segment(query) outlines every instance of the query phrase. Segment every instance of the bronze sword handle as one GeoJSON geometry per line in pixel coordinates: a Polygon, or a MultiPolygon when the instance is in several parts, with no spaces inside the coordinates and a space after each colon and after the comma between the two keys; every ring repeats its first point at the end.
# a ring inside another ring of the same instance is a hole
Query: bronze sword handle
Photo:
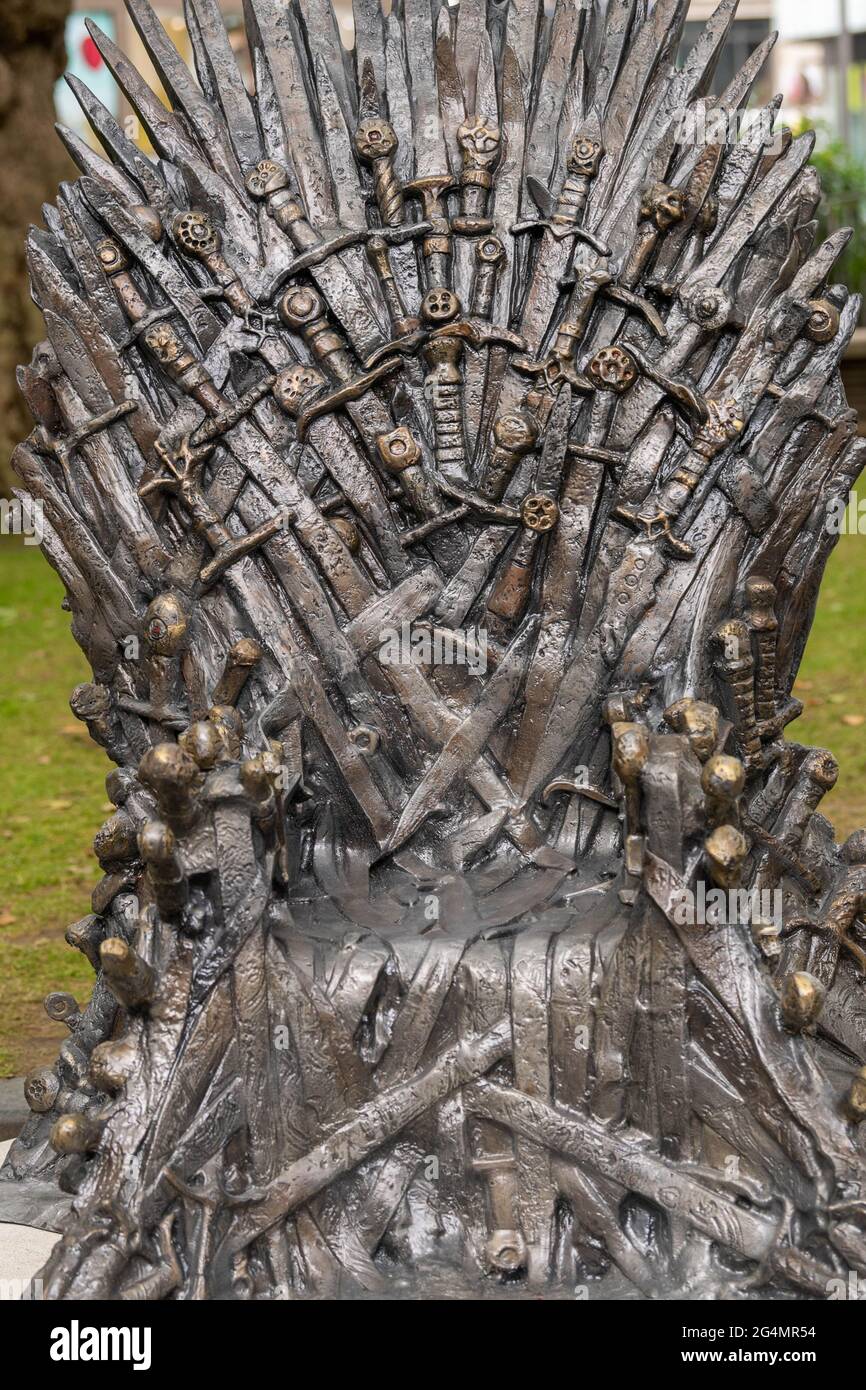
{"type": "Polygon", "coordinates": [[[446,287],[449,283],[452,251],[451,229],[444,200],[444,194],[455,186],[451,174],[439,174],[422,177],[414,180],[404,186],[404,193],[418,196],[421,200],[424,220],[431,223],[432,230],[422,240],[422,254],[426,263],[428,288],[446,287]]]}
{"type": "Polygon", "coordinates": [[[572,143],[567,160],[566,175],[550,221],[557,226],[564,227],[576,225],[581,219],[592,180],[596,177],[601,159],[604,153],[601,142],[585,131],[576,135],[572,143]]]}
{"type": "Polygon", "coordinates": [[[448,288],[432,288],[425,296],[421,305],[421,323],[433,334],[422,349],[426,370],[424,386],[431,398],[434,428],[436,461],[438,466],[448,465],[461,471],[465,468],[465,444],[463,430],[463,383],[461,364],[464,349],[461,336],[448,336],[447,327],[460,317],[461,307],[458,297],[448,288]]]}
{"type": "Polygon", "coordinates": [[[388,245],[384,238],[373,235],[366,243],[366,253],[367,259],[377,277],[390,320],[393,338],[401,338],[415,332],[419,326],[419,319],[408,314],[405,306],[391,266],[388,245]]]}
{"type": "Polygon", "coordinates": [[[530,594],[536,550],[541,536],[553,529],[559,519],[559,508],[555,500],[546,494],[536,493],[525,496],[521,509],[522,530],[506,566],[497,580],[486,606],[488,611],[507,621],[516,621],[522,613],[530,594]]]}
{"type": "Polygon", "coordinates": [[[297,249],[304,251],[316,245],[319,240],[318,235],[307,219],[306,212],[299,194],[292,187],[287,170],[275,161],[266,159],[259,162],[245,177],[245,187],[252,199],[265,202],[268,212],[281,230],[285,232],[297,249]]]}
{"type": "Polygon", "coordinates": [[[501,500],[514,473],[523,457],[534,449],[538,440],[539,430],[536,420],[526,411],[514,410],[499,416],[493,426],[494,447],[490,454],[487,465],[478,487],[480,493],[494,501],[501,500]]]}
{"type": "Polygon", "coordinates": [[[745,623],[734,618],[722,623],[713,636],[719,651],[717,669],[731,693],[736,711],[738,727],[737,732],[747,770],[755,765],[760,756],[761,742],[757,725],[754,696],[754,662],[751,647],[751,635],[745,623]]]}
{"type": "Polygon", "coordinates": [[[476,115],[461,123],[457,131],[457,140],[462,156],[462,169],[460,177],[460,214],[451,220],[451,229],[459,234],[469,236],[483,235],[493,229],[493,221],[487,214],[488,197],[493,183],[493,170],[501,153],[501,133],[498,125],[482,116],[476,115]]]}
{"type": "Polygon", "coordinates": [[[228,264],[222,252],[222,237],[206,213],[194,210],[187,210],[177,215],[173,223],[172,230],[176,243],[185,254],[200,261],[210,272],[221,288],[226,301],[234,313],[243,316],[254,306],[254,300],[242,284],[237,273],[228,264]]]}
{"type": "Polygon", "coordinates": [[[404,495],[414,510],[426,517],[435,517],[442,511],[441,500],[435,485],[421,466],[422,452],[419,444],[406,426],[399,426],[393,430],[379,435],[376,441],[382,466],[397,479],[404,495]]]}
{"type": "Polygon", "coordinates": [[[758,662],[756,678],[756,695],[757,717],[761,724],[774,724],[776,713],[776,647],[778,623],[775,614],[776,589],[772,582],[760,576],[752,576],[746,581],[745,594],[748,606],[747,619],[752,633],[756,635],[758,647],[758,662]]]}
{"type": "Polygon", "coordinates": [[[497,280],[501,269],[506,259],[505,247],[497,236],[485,236],[476,243],[476,265],[472,283],[470,302],[470,313],[473,317],[489,319],[492,311],[497,280]]]}
{"type": "Polygon", "coordinates": [[[277,306],[277,314],[283,325],[303,338],[315,360],[325,366],[341,384],[353,380],[357,370],[352,355],[342,334],[333,327],[328,318],[324,298],[310,286],[302,285],[289,288],[281,297],[277,306]]]}
{"type": "Polygon", "coordinates": [[[354,147],[359,159],[371,167],[374,181],[375,197],[382,223],[386,226],[397,226],[403,221],[404,211],[403,192],[395,172],[394,161],[399,142],[393,127],[388,121],[375,117],[361,121],[354,133],[354,147]]]}

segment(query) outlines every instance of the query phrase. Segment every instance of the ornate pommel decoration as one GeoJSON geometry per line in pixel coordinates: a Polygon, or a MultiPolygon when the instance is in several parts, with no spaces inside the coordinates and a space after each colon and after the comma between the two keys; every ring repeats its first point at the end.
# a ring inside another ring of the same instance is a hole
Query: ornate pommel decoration
{"type": "Polygon", "coordinates": [[[732,301],[725,291],[716,286],[703,282],[699,282],[681,293],[680,298],[686,313],[691,321],[708,332],[719,330],[729,322],[733,311],[732,301]]]}
{"type": "Polygon", "coordinates": [[[745,426],[740,406],[734,398],[727,398],[718,400],[709,398],[707,402],[709,413],[709,419],[697,433],[692,445],[693,450],[707,459],[711,459],[741,434],[745,426]]]}
{"type": "Polygon", "coordinates": [[[107,275],[114,275],[129,269],[130,263],[129,258],[122,246],[114,238],[102,238],[95,244],[95,251],[101,267],[107,275]]]}
{"type": "Polygon", "coordinates": [[[280,319],[287,326],[297,331],[323,315],[324,311],[324,303],[320,295],[307,286],[291,287],[280,299],[278,309],[280,319]]]}
{"type": "Polygon", "coordinates": [[[618,345],[611,345],[599,349],[586,366],[586,375],[595,387],[620,394],[628,389],[635,381],[639,374],[638,366],[632,354],[618,345]]]}
{"type": "Polygon", "coordinates": [[[317,368],[304,364],[295,364],[279,373],[272,387],[272,393],[279,407],[293,418],[299,414],[306,399],[321,390],[326,384],[326,377],[317,368]]]}
{"type": "Polygon", "coordinates": [[[394,160],[399,142],[393,126],[386,120],[375,117],[361,121],[354,132],[354,146],[360,160],[371,166],[374,179],[376,201],[384,226],[398,226],[403,218],[403,193],[394,171],[394,160]]]}
{"type": "Polygon", "coordinates": [[[586,132],[578,132],[572,142],[567,159],[567,170],[570,175],[592,180],[596,177],[604,151],[601,141],[586,132]]]}
{"type": "Polygon", "coordinates": [[[535,418],[523,411],[509,411],[499,416],[493,425],[493,435],[496,446],[513,454],[520,456],[531,451],[537,443],[540,428],[535,418]]]}
{"type": "Polygon", "coordinates": [[[184,348],[176,333],[170,325],[163,323],[158,323],[146,329],[142,336],[145,344],[163,365],[176,361],[182,355],[184,348]]]}
{"type": "Polygon", "coordinates": [[[290,180],[287,170],[275,161],[266,159],[259,162],[246,176],[244,181],[247,192],[254,200],[261,200],[279,192],[290,188],[290,180]]]}
{"type": "Polygon", "coordinates": [[[175,593],[167,592],[155,597],[148,606],[144,616],[144,636],[150,651],[159,656],[175,656],[181,649],[186,639],[188,627],[188,616],[181,600],[175,593]]]}
{"type": "Polygon", "coordinates": [[[60,1091],[60,1081],[53,1066],[41,1066],[30,1071],[24,1080],[24,1094],[26,1102],[32,1111],[39,1114],[46,1113],[53,1109],[60,1091]]]}
{"type": "Polygon", "coordinates": [[[384,467],[395,474],[418,464],[421,458],[421,449],[408,428],[404,426],[400,426],[390,432],[379,436],[376,441],[380,458],[384,467]]]}
{"type": "Polygon", "coordinates": [[[685,190],[676,188],[662,182],[657,182],[644,189],[640,206],[640,218],[644,221],[651,221],[659,232],[666,231],[683,220],[687,209],[687,194],[685,190]]]}
{"type": "Polygon", "coordinates": [[[398,139],[393,127],[388,121],[377,118],[371,118],[361,122],[356,129],[354,135],[354,143],[357,154],[363,161],[371,163],[380,159],[392,159],[398,147],[398,139]]]}
{"type": "Polygon", "coordinates": [[[556,524],[559,516],[559,508],[555,500],[545,494],[527,494],[521,505],[521,522],[531,531],[541,534],[552,530],[556,524]]]}
{"type": "Polygon", "coordinates": [[[462,168],[460,177],[461,199],[461,213],[452,220],[452,229],[463,235],[480,235],[493,229],[493,221],[487,214],[487,200],[493,181],[493,170],[499,158],[501,149],[501,133],[497,124],[480,115],[475,115],[462,123],[457,129],[457,140],[462,154],[462,168]]]}
{"type": "Polygon", "coordinates": [[[498,237],[488,236],[479,240],[476,246],[476,258],[481,265],[500,265],[504,260],[506,255],[504,245],[498,237]]]}
{"type": "Polygon", "coordinates": [[[221,237],[208,216],[200,211],[188,210],[178,215],[173,222],[172,230],[177,243],[186,254],[204,260],[219,252],[221,245],[221,237]]]}
{"type": "Polygon", "coordinates": [[[433,327],[440,327],[457,319],[461,311],[461,307],[459,299],[453,291],[443,288],[433,288],[427,292],[421,303],[420,310],[421,317],[424,323],[433,327]]]}
{"type": "Polygon", "coordinates": [[[840,316],[838,308],[830,301],[826,299],[809,300],[810,315],[805,328],[806,335],[814,341],[820,344],[830,342],[837,334],[840,322],[840,316]]]}
{"type": "MultiPolygon", "coordinates": [[[[457,140],[462,153],[464,168],[468,175],[491,169],[499,154],[501,139],[501,133],[497,124],[480,115],[475,115],[460,124],[457,130],[457,140]]],[[[485,186],[490,185],[482,179],[475,179],[485,186]]]]}

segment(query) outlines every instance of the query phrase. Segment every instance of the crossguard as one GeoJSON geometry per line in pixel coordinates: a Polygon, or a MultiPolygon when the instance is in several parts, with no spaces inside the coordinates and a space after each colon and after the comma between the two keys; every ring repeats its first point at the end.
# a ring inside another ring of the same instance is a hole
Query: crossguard
{"type": "Polygon", "coordinates": [[[552,353],[545,358],[536,361],[524,356],[512,358],[510,365],[519,372],[530,377],[543,377],[543,385],[550,393],[555,393],[563,381],[567,381],[573,389],[583,393],[589,393],[594,387],[587,377],[579,372],[572,363],[552,353]]]}
{"type": "MultiPolygon", "coordinates": [[[[667,328],[655,308],[648,300],[628,289],[615,283],[611,278],[607,283],[599,284],[597,294],[628,309],[632,312],[640,315],[658,337],[664,341],[668,338],[667,328]]],[[[570,274],[561,277],[558,282],[559,288],[564,292],[570,291],[577,284],[577,275],[570,274]]]]}
{"type": "Polygon", "coordinates": [[[339,252],[359,244],[364,244],[374,237],[380,238],[390,245],[398,245],[428,235],[433,229],[432,222],[425,220],[394,227],[387,226],[340,232],[295,257],[291,263],[279,273],[262,297],[263,302],[269,303],[284,284],[298,274],[317,267],[339,252]]]}
{"type": "Polygon", "coordinates": [[[216,440],[196,444],[192,444],[192,435],[187,434],[182,439],[177,449],[173,452],[162,442],[158,440],[154,445],[154,449],[163,467],[168,470],[168,475],[152,479],[139,488],[139,496],[144,498],[161,491],[176,493],[200,471],[215,448],[216,440]]]}
{"type": "Polygon", "coordinates": [[[508,329],[493,327],[469,318],[445,324],[439,327],[419,328],[410,333],[394,339],[378,348],[365,359],[364,365],[369,369],[393,353],[404,355],[416,355],[427,342],[441,338],[460,338],[473,350],[479,350],[487,345],[500,344],[519,351],[524,351],[527,345],[525,339],[508,329]]]}
{"type": "Polygon", "coordinates": [[[399,370],[400,361],[397,357],[387,359],[334,391],[315,396],[305,408],[301,410],[296,419],[296,437],[299,442],[303,442],[309,427],[317,418],[335,411],[346,403],[357,399],[381,380],[399,370]]]}
{"type": "Polygon", "coordinates": [[[547,219],[542,219],[513,224],[509,229],[512,236],[516,236],[548,229],[557,240],[564,240],[568,238],[577,238],[587,243],[601,256],[607,258],[611,256],[611,248],[586,229],[579,226],[567,226],[559,225],[547,219]]]}
{"type": "Polygon", "coordinates": [[[560,778],[552,781],[545,787],[541,794],[542,803],[547,804],[552,796],[557,793],[563,793],[581,795],[611,810],[619,810],[618,802],[594,786],[579,783],[570,779],[560,778]]]}
{"type": "Polygon", "coordinates": [[[653,542],[662,541],[677,558],[692,558],[695,552],[691,546],[672,533],[670,522],[670,518],[660,510],[652,516],[643,516],[623,504],[614,508],[614,516],[638,532],[642,532],[646,539],[653,542]]]}
{"type": "Polygon", "coordinates": [[[460,487],[436,472],[434,477],[440,492],[494,523],[516,526],[522,522],[521,512],[507,504],[497,503],[470,490],[460,487]]]}

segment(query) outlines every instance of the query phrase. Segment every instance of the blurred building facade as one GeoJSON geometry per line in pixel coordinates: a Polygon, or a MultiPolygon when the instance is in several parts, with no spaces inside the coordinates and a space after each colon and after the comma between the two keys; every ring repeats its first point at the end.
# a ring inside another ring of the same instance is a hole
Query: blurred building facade
{"type": "MultiPolygon", "coordinates": [[[[741,0],[718,75],[717,90],[721,90],[757,45],[774,29],[779,30],[779,41],[755,97],[760,101],[778,91],[783,94],[785,119],[791,125],[803,119],[848,142],[854,154],[866,160],[866,0],[741,0]]],[[[128,131],[146,149],[147,140],[111,79],[84,25],[85,17],[91,16],[145,72],[149,72],[147,56],[121,0],[76,0],[66,31],[70,68],[91,86],[114,114],[127,123],[128,131]]],[[[189,58],[189,45],[181,0],[156,0],[155,8],[179,50],[189,58]]],[[[248,75],[249,65],[243,23],[242,0],[220,0],[231,38],[248,75]]],[[[690,46],[719,0],[692,0],[683,46],[690,46]]],[[[70,92],[60,83],[57,96],[60,118],[87,137],[86,124],[70,92]]],[[[340,0],[338,10],[347,43],[351,35],[351,0],[340,0]]]]}

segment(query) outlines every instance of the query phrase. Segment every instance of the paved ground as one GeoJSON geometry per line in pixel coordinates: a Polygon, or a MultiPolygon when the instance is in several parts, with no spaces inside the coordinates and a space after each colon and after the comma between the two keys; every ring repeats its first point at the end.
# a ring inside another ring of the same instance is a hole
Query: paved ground
{"type": "Polygon", "coordinates": [[[0,1141],[12,1139],[19,1133],[29,1113],[23,1094],[23,1079],[19,1077],[10,1079],[0,1079],[0,1141]]]}
{"type": "MultiPolygon", "coordinates": [[[[19,1299],[23,1296],[38,1297],[39,1289],[30,1283],[59,1237],[56,1233],[38,1230],[30,1227],[0,1223],[0,1300],[19,1299]]],[[[11,1140],[0,1142],[0,1164],[11,1144],[11,1140]]]]}

